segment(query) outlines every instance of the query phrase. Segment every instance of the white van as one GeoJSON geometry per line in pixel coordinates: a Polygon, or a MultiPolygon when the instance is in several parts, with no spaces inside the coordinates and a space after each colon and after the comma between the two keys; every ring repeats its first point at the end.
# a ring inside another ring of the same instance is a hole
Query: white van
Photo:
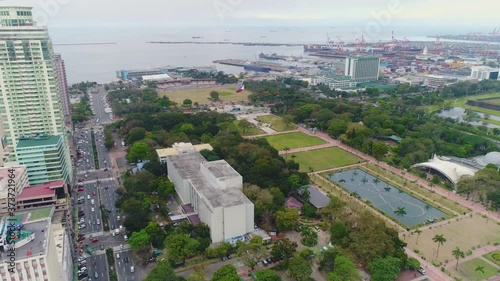
{"type": "Polygon", "coordinates": [[[132,274],[135,270],[134,266],[131,266],[130,269],[130,270],[132,274]]]}

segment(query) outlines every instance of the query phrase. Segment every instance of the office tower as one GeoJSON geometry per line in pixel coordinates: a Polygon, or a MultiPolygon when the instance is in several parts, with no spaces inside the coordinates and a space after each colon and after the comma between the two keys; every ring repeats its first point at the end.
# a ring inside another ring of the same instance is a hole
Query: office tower
{"type": "Polygon", "coordinates": [[[20,139],[16,148],[17,160],[20,164],[27,166],[29,185],[39,185],[48,182],[63,179],[69,186],[72,182],[73,175],[70,156],[67,149],[66,139],[62,136],[57,136],[39,135],[39,136],[28,138],[22,138],[20,139]]]}
{"type": "Polygon", "coordinates": [[[54,62],[59,85],[60,95],[62,106],[64,117],[65,125],[71,128],[72,127],[71,112],[71,107],[69,94],[66,74],[65,63],[60,54],[55,54],[54,62]]]}
{"type": "Polygon", "coordinates": [[[365,82],[374,81],[378,80],[379,69],[380,59],[379,57],[367,57],[358,56],[354,57],[348,57],[346,60],[345,75],[351,77],[353,81],[360,82],[365,82]]]}
{"type": "Polygon", "coordinates": [[[64,131],[64,121],[58,82],[54,65],[54,56],[51,41],[46,27],[37,26],[33,24],[31,7],[0,7],[0,89],[1,93],[0,104],[0,116],[3,120],[7,142],[9,146],[10,161],[15,161],[15,149],[20,136],[30,136],[38,134],[63,135],[64,131]]]}

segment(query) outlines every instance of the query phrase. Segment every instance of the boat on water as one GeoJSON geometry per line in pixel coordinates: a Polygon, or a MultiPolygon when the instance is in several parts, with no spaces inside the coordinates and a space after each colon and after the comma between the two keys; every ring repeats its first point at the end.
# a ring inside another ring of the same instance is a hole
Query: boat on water
{"type": "Polygon", "coordinates": [[[250,71],[260,72],[264,72],[267,73],[271,71],[271,69],[270,68],[259,65],[253,64],[247,64],[249,65],[244,65],[244,69],[250,71]]]}

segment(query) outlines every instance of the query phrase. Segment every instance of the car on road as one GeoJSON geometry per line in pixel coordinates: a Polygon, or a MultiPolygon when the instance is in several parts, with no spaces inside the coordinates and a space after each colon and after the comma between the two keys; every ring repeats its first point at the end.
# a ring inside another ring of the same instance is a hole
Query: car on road
{"type": "Polygon", "coordinates": [[[111,230],[114,230],[116,228],[115,225],[112,225],[111,228],[111,230]]]}
{"type": "Polygon", "coordinates": [[[92,239],[92,243],[95,243],[99,241],[97,238],[93,238],[95,239],[92,239]]]}
{"type": "Polygon", "coordinates": [[[101,243],[100,245],[100,249],[103,250],[104,250],[104,244],[101,243]]]}
{"type": "Polygon", "coordinates": [[[97,225],[100,225],[100,221],[101,220],[97,219],[97,225]]]}
{"type": "Polygon", "coordinates": [[[94,208],[92,206],[91,211],[94,212],[94,208]]]}
{"type": "Polygon", "coordinates": [[[128,240],[128,236],[126,235],[124,235],[124,241],[127,241],[128,240]]]}
{"type": "Polygon", "coordinates": [[[83,192],[84,190],[84,188],[81,188],[77,189],[77,192],[83,192]]]}
{"type": "Polygon", "coordinates": [[[92,205],[94,205],[94,199],[92,199],[91,202],[92,205]]]}
{"type": "Polygon", "coordinates": [[[80,224],[78,228],[81,229],[85,228],[87,226],[84,224],[81,225],[80,224]]]}
{"type": "Polygon", "coordinates": [[[119,259],[120,259],[120,254],[118,253],[116,253],[116,258],[119,259]]]}
{"type": "Polygon", "coordinates": [[[425,269],[421,268],[420,267],[417,271],[423,275],[426,275],[426,273],[425,269]]]}
{"type": "Polygon", "coordinates": [[[85,179],[82,178],[78,179],[78,182],[83,182],[84,180],[85,179]]]}
{"type": "Polygon", "coordinates": [[[89,195],[88,194],[87,199],[91,199],[91,196],[89,195]]]}
{"type": "Polygon", "coordinates": [[[96,192],[94,190],[93,195],[94,196],[96,196],[96,192]]]}
{"type": "Polygon", "coordinates": [[[99,278],[99,276],[97,272],[97,270],[94,275],[94,278],[97,279],[99,278]]]}
{"type": "Polygon", "coordinates": [[[134,273],[135,270],[134,266],[131,266],[130,269],[131,273],[134,273]]]}
{"type": "Polygon", "coordinates": [[[127,257],[125,257],[124,260],[125,263],[128,263],[129,262],[129,258],[127,257]]]}

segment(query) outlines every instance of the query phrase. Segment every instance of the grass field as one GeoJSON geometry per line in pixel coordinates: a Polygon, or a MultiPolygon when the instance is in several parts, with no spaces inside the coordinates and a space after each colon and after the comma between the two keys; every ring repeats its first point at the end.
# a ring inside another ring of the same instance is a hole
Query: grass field
{"type": "Polygon", "coordinates": [[[265,134],[265,132],[259,128],[255,127],[248,129],[244,134],[241,128],[240,129],[238,125],[240,121],[241,120],[235,120],[234,123],[236,127],[236,129],[242,134],[240,135],[246,136],[250,136],[262,134],[265,134]]]}
{"type": "Polygon", "coordinates": [[[53,207],[46,207],[48,208],[44,208],[32,210],[30,212],[30,216],[28,221],[34,221],[39,219],[46,218],[48,217],[52,208],[53,207]]]}
{"type": "Polygon", "coordinates": [[[435,255],[434,253],[437,248],[437,244],[432,240],[435,235],[442,235],[448,240],[444,244],[440,246],[439,255],[437,259],[442,262],[455,259],[452,254],[452,250],[458,246],[463,252],[474,251],[473,248],[478,249],[478,246],[485,246],[488,242],[492,244],[496,242],[500,242],[500,225],[494,221],[485,219],[481,215],[476,215],[450,219],[447,223],[437,226],[432,224],[427,227],[421,228],[422,232],[419,236],[416,234],[409,235],[404,239],[408,244],[409,249],[413,250],[418,249],[421,255],[430,261],[435,260],[435,255]],[[418,236],[418,245],[416,244],[417,236],[418,236]]]}
{"type": "Polygon", "coordinates": [[[494,98],[496,99],[491,99],[483,102],[486,102],[491,104],[500,105],[500,98],[494,98]]]}
{"type": "Polygon", "coordinates": [[[294,130],[298,127],[294,124],[288,124],[288,126],[284,123],[283,119],[275,115],[263,115],[265,116],[261,116],[257,117],[257,120],[263,123],[271,124],[271,128],[276,131],[280,132],[285,131],[294,130]]]}
{"type": "Polygon", "coordinates": [[[215,91],[219,92],[219,97],[222,101],[226,102],[247,101],[249,96],[251,92],[246,90],[240,93],[236,93],[237,87],[218,87],[216,88],[206,88],[196,89],[182,90],[170,92],[160,92],[158,96],[167,96],[170,100],[175,102],[181,105],[185,99],[189,99],[193,101],[193,103],[197,102],[201,105],[202,104],[209,104],[213,101],[209,100],[211,91],[215,91]]]}
{"type": "Polygon", "coordinates": [[[323,170],[345,166],[357,163],[363,160],[348,152],[337,147],[326,148],[313,150],[309,151],[289,154],[285,157],[288,159],[292,159],[300,165],[300,172],[308,172],[310,171],[309,167],[316,171],[323,170]]]}
{"type": "Polygon", "coordinates": [[[280,151],[287,147],[290,149],[319,145],[326,143],[325,141],[319,138],[310,136],[300,132],[291,133],[276,135],[265,137],[268,141],[271,146],[280,151]]]}
{"type": "Polygon", "coordinates": [[[485,255],[483,255],[483,257],[496,264],[499,266],[500,266],[500,252],[498,249],[497,251],[491,252],[485,255]],[[493,257],[494,254],[496,258],[493,257]]]}
{"type": "Polygon", "coordinates": [[[450,272],[454,272],[465,280],[470,281],[480,281],[485,280],[493,276],[499,272],[496,268],[479,258],[475,258],[471,260],[460,264],[459,264],[458,268],[458,272],[453,268],[450,272]],[[475,270],[479,266],[484,267],[484,273],[475,270]]]}

